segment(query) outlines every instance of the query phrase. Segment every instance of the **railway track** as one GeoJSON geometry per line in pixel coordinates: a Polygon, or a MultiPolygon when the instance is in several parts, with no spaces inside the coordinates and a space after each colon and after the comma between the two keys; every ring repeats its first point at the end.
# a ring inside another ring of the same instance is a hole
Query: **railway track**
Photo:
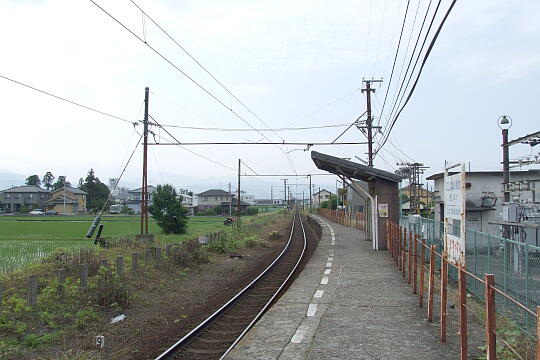
{"type": "Polygon", "coordinates": [[[282,252],[278,256],[262,273],[224,305],[172,346],[156,358],[156,360],[169,359],[223,359],[280,295],[293,279],[296,272],[306,253],[307,240],[303,222],[300,215],[295,214],[288,241],[282,252]]]}

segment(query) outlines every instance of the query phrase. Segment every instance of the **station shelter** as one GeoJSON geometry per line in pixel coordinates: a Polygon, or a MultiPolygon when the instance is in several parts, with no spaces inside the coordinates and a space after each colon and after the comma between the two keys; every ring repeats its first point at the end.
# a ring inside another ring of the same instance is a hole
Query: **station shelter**
{"type": "Polygon", "coordinates": [[[320,169],[334,174],[343,179],[351,189],[359,195],[369,200],[370,207],[369,211],[370,217],[371,238],[374,250],[383,250],[387,248],[386,241],[386,223],[388,219],[398,224],[400,215],[399,192],[399,184],[403,178],[400,175],[333,156],[313,151],[311,151],[311,157],[316,166],[320,169]],[[354,180],[359,180],[368,183],[368,191],[364,190],[362,187],[357,185],[354,180]]]}

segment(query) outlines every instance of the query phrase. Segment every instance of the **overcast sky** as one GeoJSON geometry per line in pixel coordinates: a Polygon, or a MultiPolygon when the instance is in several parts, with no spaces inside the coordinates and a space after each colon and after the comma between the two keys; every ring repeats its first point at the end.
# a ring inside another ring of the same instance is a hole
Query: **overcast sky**
{"type": "MultiPolygon", "coordinates": [[[[365,96],[359,91],[363,78],[384,78],[381,88],[377,86],[373,102],[375,119],[385,125],[388,116],[379,117],[389,80],[400,28],[407,0],[295,1],[180,1],[135,1],[270,128],[321,126],[351,124],[366,108],[365,96]],[[338,98],[343,99],[319,111],[314,111],[338,98]]],[[[374,163],[379,168],[393,170],[399,161],[417,160],[431,167],[426,174],[441,171],[445,160],[470,162],[473,170],[500,170],[500,132],[496,119],[504,113],[513,117],[510,139],[540,130],[537,112],[540,76],[540,2],[492,0],[460,1],[456,4],[432,52],[413,97],[396,124],[387,143],[374,163]]],[[[150,87],[150,114],[158,123],[189,127],[250,128],[226,109],[87,0],[5,0],[0,3],[0,31],[2,39],[0,74],[134,122],[142,119],[145,86],[150,87]]],[[[131,124],[103,116],[60,101],[0,78],[3,132],[0,156],[0,188],[8,187],[19,177],[51,171],[56,175],[66,175],[74,185],[91,167],[102,180],[118,175],[139,137],[131,124]]],[[[191,150],[220,164],[209,161],[176,146],[152,146],[148,157],[151,184],[168,183],[198,191],[235,182],[238,157],[259,174],[319,173],[303,146],[250,145],[246,146],[189,146],[191,150]]],[[[128,0],[94,0],[255,128],[267,127],[245,109],[169,39],[128,0]]],[[[409,12],[387,102],[392,105],[401,74],[405,72],[404,54],[410,55],[429,0],[410,0],[409,12]]],[[[229,132],[172,128],[168,130],[181,142],[266,141],[258,132],[229,132]]],[[[340,127],[297,131],[263,132],[271,141],[330,142],[346,128],[340,127]]],[[[348,158],[365,157],[366,145],[313,147],[317,151],[348,158]]],[[[247,180],[246,190],[260,196],[270,197],[270,186],[275,186],[274,197],[280,196],[280,179],[247,180]]],[[[125,174],[123,184],[130,187],[139,185],[142,153],[139,149],[125,174]]],[[[354,127],[339,140],[365,142],[365,137],[354,127]]],[[[316,186],[335,187],[334,177],[312,178],[316,186]]],[[[523,145],[512,147],[511,158],[531,153],[531,149],[523,145]]],[[[443,0],[436,25],[451,1],[443,0]]],[[[290,183],[307,184],[307,179],[290,177],[290,183]]],[[[157,139],[169,137],[161,130],[153,128],[157,139]]]]}

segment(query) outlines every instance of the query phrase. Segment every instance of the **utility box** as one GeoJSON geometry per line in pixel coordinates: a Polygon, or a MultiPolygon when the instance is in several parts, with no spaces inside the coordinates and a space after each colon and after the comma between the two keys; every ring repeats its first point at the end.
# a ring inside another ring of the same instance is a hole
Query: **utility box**
{"type": "Polygon", "coordinates": [[[504,203],[502,207],[502,217],[503,221],[510,222],[517,222],[518,220],[518,208],[519,204],[511,202],[512,203],[504,203]]]}

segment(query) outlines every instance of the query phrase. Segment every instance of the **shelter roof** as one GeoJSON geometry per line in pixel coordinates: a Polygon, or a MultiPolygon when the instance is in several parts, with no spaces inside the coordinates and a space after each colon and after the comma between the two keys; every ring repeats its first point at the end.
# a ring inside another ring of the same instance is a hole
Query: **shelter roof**
{"type": "Polygon", "coordinates": [[[402,177],[400,175],[364,165],[347,160],[314,151],[311,152],[311,157],[315,164],[318,168],[338,175],[344,175],[348,177],[368,182],[377,179],[381,179],[392,182],[398,182],[402,181],[402,177]]]}

